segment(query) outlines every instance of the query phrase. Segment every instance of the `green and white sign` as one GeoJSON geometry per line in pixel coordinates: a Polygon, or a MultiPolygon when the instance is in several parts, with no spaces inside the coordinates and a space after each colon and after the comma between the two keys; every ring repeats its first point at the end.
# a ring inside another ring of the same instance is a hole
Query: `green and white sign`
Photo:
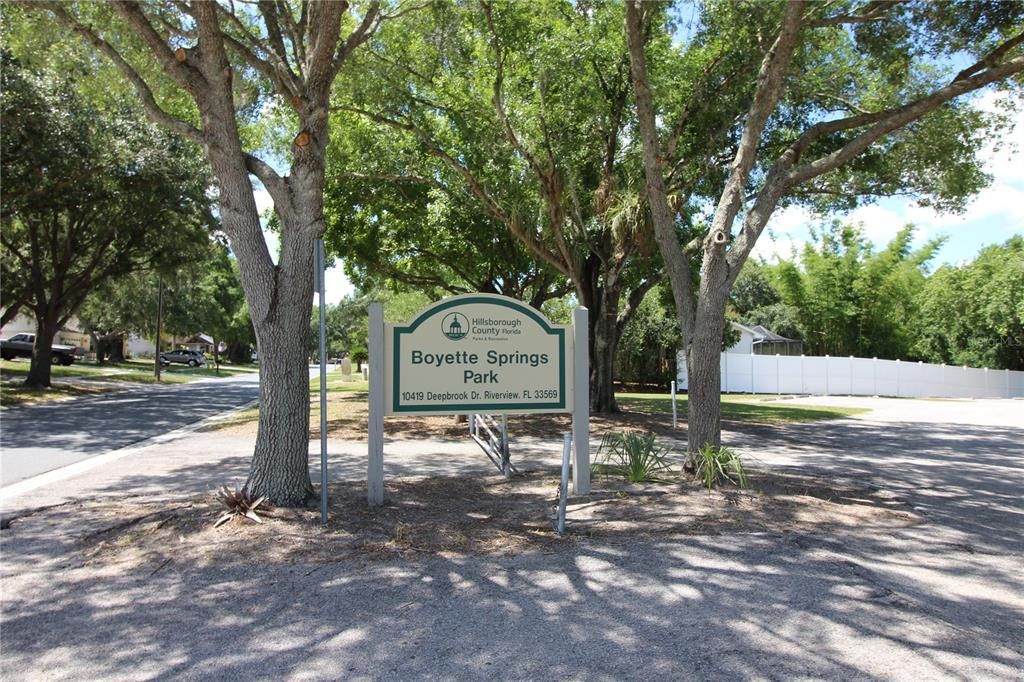
{"type": "Polygon", "coordinates": [[[406,325],[385,325],[384,336],[385,379],[384,414],[423,414],[573,412],[573,335],[570,327],[553,324],[534,309],[519,301],[503,296],[484,294],[469,294],[443,300],[428,307],[406,325]]]}

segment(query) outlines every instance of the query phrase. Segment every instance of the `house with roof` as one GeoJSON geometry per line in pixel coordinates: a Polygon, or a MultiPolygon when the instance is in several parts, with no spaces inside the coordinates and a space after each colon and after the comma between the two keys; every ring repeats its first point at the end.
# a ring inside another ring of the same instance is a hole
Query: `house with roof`
{"type": "Polygon", "coordinates": [[[740,354],[798,356],[803,353],[803,341],[794,339],[790,339],[774,333],[760,325],[748,326],[735,322],[731,322],[731,327],[740,334],[740,340],[724,352],[740,354]]]}

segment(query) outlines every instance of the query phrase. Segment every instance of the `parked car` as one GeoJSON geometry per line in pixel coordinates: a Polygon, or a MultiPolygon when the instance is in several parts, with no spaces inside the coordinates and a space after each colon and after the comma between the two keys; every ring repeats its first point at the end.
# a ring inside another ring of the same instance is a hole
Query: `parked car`
{"type": "Polygon", "coordinates": [[[205,357],[201,351],[184,349],[160,353],[160,361],[162,365],[169,365],[173,363],[181,364],[185,364],[191,367],[197,367],[205,364],[205,357]]]}
{"type": "MultiPolygon", "coordinates": [[[[31,358],[36,335],[31,333],[20,333],[6,340],[0,340],[0,356],[5,360],[10,360],[16,357],[22,357],[31,358]]],[[[76,359],[84,354],[82,350],[74,346],[58,344],[51,344],[51,364],[72,365],[76,359]]]]}

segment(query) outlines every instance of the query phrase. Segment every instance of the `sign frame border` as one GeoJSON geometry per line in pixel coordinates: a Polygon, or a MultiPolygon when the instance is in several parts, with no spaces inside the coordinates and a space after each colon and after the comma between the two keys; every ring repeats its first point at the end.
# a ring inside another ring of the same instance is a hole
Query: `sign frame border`
{"type": "Polygon", "coordinates": [[[425,413],[458,414],[488,411],[499,413],[514,413],[519,410],[544,413],[568,413],[572,412],[566,393],[566,366],[569,359],[566,355],[566,326],[549,324],[547,320],[526,304],[500,296],[469,294],[442,300],[424,310],[407,325],[388,325],[392,334],[393,353],[392,362],[392,397],[389,414],[421,414],[425,413]],[[522,313],[534,320],[550,336],[556,336],[558,340],[559,376],[559,401],[542,403],[482,403],[451,405],[417,405],[400,407],[400,340],[402,334],[410,334],[434,314],[456,306],[483,303],[505,307],[522,313]]]}

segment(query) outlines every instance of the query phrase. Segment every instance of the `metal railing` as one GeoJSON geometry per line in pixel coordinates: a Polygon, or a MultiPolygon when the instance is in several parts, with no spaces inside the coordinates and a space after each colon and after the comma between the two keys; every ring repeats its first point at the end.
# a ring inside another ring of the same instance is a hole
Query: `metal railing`
{"type": "Polygon", "coordinates": [[[469,427],[470,435],[478,444],[496,467],[507,477],[519,471],[511,464],[508,435],[507,416],[501,415],[500,420],[491,415],[479,414],[470,414],[469,419],[469,427]]]}

